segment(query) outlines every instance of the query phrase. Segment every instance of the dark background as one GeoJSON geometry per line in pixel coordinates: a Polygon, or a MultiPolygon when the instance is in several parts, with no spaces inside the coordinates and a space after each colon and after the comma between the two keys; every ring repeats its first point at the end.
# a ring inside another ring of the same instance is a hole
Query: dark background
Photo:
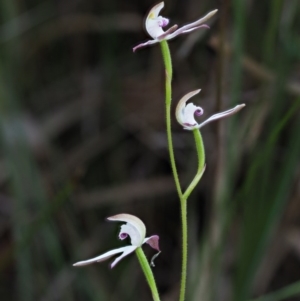
{"type": "MultiPolygon", "coordinates": [[[[119,224],[105,222],[105,217],[124,212],[137,215],[146,223],[148,235],[159,234],[162,252],[156,260],[155,274],[162,300],[177,300],[180,276],[181,244],[179,204],[171,174],[165,133],[164,74],[159,44],[132,53],[132,47],[149,38],[143,29],[143,17],[156,2],[149,1],[83,0],[48,1],[26,0],[1,0],[0,5],[0,186],[0,300],[44,301],[65,300],[152,300],[135,255],[127,257],[111,271],[107,262],[81,268],[72,268],[72,263],[92,257],[130,242],[121,242],[117,239],[119,224]]],[[[207,170],[188,202],[189,228],[189,260],[187,300],[203,300],[242,301],[275,291],[298,280],[300,276],[300,138],[299,129],[300,81],[300,4],[298,0],[231,0],[217,1],[175,0],[166,2],[162,15],[171,19],[170,24],[184,25],[217,8],[219,13],[209,21],[210,30],[203,29],[170,42],[174,68],[173,91],[173,113],[178,100],[186,93],[201,87],[201,93],[192,100],[204,108],[204,118],[243,102],[247,106],[234,117],[207,125],[202,130],[206,151],[207,170]]],[[[182,186],[186,187],[196,171],[197,162],[192,132],[185,131],[174,121],[173,128],[175,152],[182,186]]],[[[145,252],[151,258],[154,252],[144,245],[145,252]]],[[[300,284],[296,284],[294,291],[300,291],[300,284]]],[[[300,300],[294,296],[285,300],[300,300]]]]}

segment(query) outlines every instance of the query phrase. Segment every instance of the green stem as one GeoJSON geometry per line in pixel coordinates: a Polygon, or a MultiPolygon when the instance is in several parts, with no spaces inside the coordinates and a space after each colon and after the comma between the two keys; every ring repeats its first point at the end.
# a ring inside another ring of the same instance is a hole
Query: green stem
{"type": "Polygon", "coordinates": [[[195,129],[193,132],[195,140],[196,147],[198,160],[198,167],[197,172],[194,178],[181,198],[181,208],[182,230],[182,237],[183,241],[182,252],[182,273],[181,280],[180,297],[179,301],[184,301],[185,297],[186,284],[187,272],[187,258],[188,242],[187,219],[187,200],[189,196],[201,178],[204,172],[205,168],[205,154],[203,142],[201,134],[199,130],[195,129]]]}
{"type": "Polygon", "coordinates": [[[194,178],[184,193],[183,196],[184,199],[188,199],[189,196],[200,180],[205,170],[205,151],[202,136],[200,130],[194,128],[193,132],[195,140],[196,147],[198,160],[198,165],[197,172],[194,178]]]}
{"type": "Polygon", "coordinates": [[[189,196],[201,178],[204,171],[205,156],[204,147],[201,134],[199,130],[193,130],[197,152],[198,160],[198,169],[196,175],[184,194],[182,192],[177,170],[175,158],[172,138],[171,121],[171,112],[172,90],[172,64],[170,52],[169,47],[167,41],[164,40],[160,42],[165,69],[166,77],[165,92],[166,114],[166,122],[168,146],[170,158],[171,166],[176,187],[180,200],[181,209],[182,231],[182,269],[181,276],[180,297],[179,301],[184,301],[185,299],[187,268],[188,243],[187,206],[187,200],[189,196]]]}
{"type": "Polygon", "coordinates": [[[145,276],[148,284],[152,293],[153,300],[156,301],[160,301],[160,299],[158,291],[156,285],[155,279],[152,272],[151,268],[147,259],[141,247],[138,247],[135,252],[137,256],[142,269],[145,276]]]}
{"type": "Polygon", "coordinates": [[[180,291],[180,295],[179,299],[180,301],[184,301],[185,299],[186,286],[187,272],[187,268],[188,248],[188,234],[187,213],[187,199],[182,198],[180,201],[181,206],[181,210],[182,230],[182,263],[181,278],[180,291]]]}
{"type": "Polygon", "coordinates": [[[180,183],[176,166],[173,144],[172,138],[171,121],[171,111],[172,89],[171,83],[172,81],[172,65],[170,51],[167,42],[164,40],[160,42],[164,62],[166,75],[165,95],[166,111],[166,122],[167,134],[168,146],[170,158],[171,166],[176,187],[177,191],[180,201],[181,209],[182,231],[182,270],[181,274],[180,297],[180,301],[184,301],[185,297],[186,286],[187,266],[188,243],[187,214],[187,199],[183,197],[180,183]]]}
{"type": "Polygon", "coordinates": [[[171,89],[172,73],[172,63],[171,56],[168,44],[166,40],[162,40],[160,43],[162,52],[163,59],[164,61],[165,69],[167,73],[167,81],[169,78],[169,82],[170,86],[168,90],[167,87],[167,82],[166,85],[166,92],[169,91],[169,95],[168,99],[166,94],[166,101],[170,100],[169,101],[170,104],[171,102],[171,89]]]}
{"type": "Polygon", "coordinates": [[[171,84],[172,80],[172,67],[171,56],[169,48],[167,41],[164,40],[160,42],[165,67],[166,78],[165,91],[166,114],[166,118],[167,136],[169,153],[172,171],[177,191],[180,199],[182,198],[182,192],[178,174],[175,159],[173,144],[172,138],[171,121],[171,108],[172,92],[172,88],[171,84]]]}

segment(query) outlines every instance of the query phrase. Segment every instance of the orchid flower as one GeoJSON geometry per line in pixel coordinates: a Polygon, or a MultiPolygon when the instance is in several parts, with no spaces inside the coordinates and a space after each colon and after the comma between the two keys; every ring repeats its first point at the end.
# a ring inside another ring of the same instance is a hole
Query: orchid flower
{"type": "Polygon", "coordinates": [[[169,40],[174,38],[179,35],[191,32],[202,27],[209,28],[204,22],[214,15],[218,11],[216,10],[212,11],[202,18],[196,21],[181,27],[182,28],[178,28],[178,25],[174,25],[165,31],[161,29],[169,24],[169,19],[163,17],[159,15],[160,11],[164,6],[164,2],[160,2],[160,3],[154,6],[150,11],[147,16],[145,23],[146,30],[153,39],[146,42],[138,45],[133,48],[134,53],[136,49],[140,48],[157,43],[163,40],[169,40]]]}
{"type": "Polygon", "coordinates": [[[202,108],[198,106],[196,106],[192,103],[186,104],[186,103],[190,98],[199,93],[202,90],[200,89],[191,92],[182,97],[178,104],[176,108],[176,119],[184,128],[188,130],[199,129],[208,123],[212,121],[227,117],[236,113],[243,108],[245,104],[238,105],[233,108],[226,111],[215,114],[210,117],[203,122],[199,124],[195,120],[194,116],[201,116],[204,112],[202,108]]]}
{"type": "Polygon", "coordinates": [[[75,266],[84,266],[92,263],[104,261],[104,260],[108,259],[114,255],[119,253],[123,253],[115,259],[111,265],[112,269],[120,260],[134,251],[145,243],[149,244],[153,249],[159,251],[159,236],[155,235],[145,238],[146,234],[146,228],[144,224],[140,219],[135,216],[128,214],[119,214],[106,219],[111,221],[115,221],[126,222],[126,224],[122,225],[119,235],[119,239],[123,240],[129,236],[131,240],[131,245],[130,245],[112,250],[94,258],[83,261],[78,262],[72,265],[75,266]]]}

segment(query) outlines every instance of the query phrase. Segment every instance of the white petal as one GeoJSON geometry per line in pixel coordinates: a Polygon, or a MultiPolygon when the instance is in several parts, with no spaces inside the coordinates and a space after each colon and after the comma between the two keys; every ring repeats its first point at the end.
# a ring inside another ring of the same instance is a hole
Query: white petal
{"type": "Polygon", "coordinates": [[[197,126],[196,128],[200,128],[207,124],[208,123],[212,121],[227,117],[232,115],[236,113],[242,109],[244,106],[245,108],[245,104],[241,104],[239,105],[238,105],[232,109],[230,109],[226,111],[215,114],[206,120],[202,123],[197,126]]]}
{"type": "Polygon", "coordinates": [[[136,228],[136,229],[139,233],[142,241],[144,240],[146,233],[146,228],[144,224],[140,219],[135,216],[128,214],[119,214],[108,218],[107,219],[111,221],[118,221],[125,222],[131,225],[136,228]]]}
{"type": "Polygon", "coordinates": [[[183,120],[183,125],[188,126],[193,126],[198,125],[194,117],[194,115],[196,111],[199,107],[195,106],[193,103],[188,103],[184,109],[183,120]]]}
{"type": "Polygon", "coordinates": [[[161,26],[159,26],[159,21],[158,17],[161,10],[164,6],[164,2],[160,2],[160,3],[156,5],[150,10],[146,19],[145,26],[148,33],[153,39],[155,39],[159,36],[160,36],[165,33],[164,32],[161,26]]]}
{"type": "Polygon", "coordinates": [[[202,90],[200,89],[198,90],[197,90],[190,92],[181,98],[176,108],[176,118],[179,123],[180,123],[183,127],[186,119],[185,114],[186,102],[192,97],[197,94],[202,90]]]}
{"type": "Polygon", "coordinates": [[[113,268],[121,259],[125,257],[131,253],[138,248],[136,247],[138,246],[127,246],[125,252],[124,250],[123,254],[116,258],[111,265],[111,268],[113,268]]]}
{"type": "Polygon", "coordinates": [[[111,257],[116,254],[125,252],[127,250],[130,248],[132,248],[132,246],[127,246],[123,247],[109,251],[99,256],[95,257],[94,258],[83,261],[78,262],[72,265],[75,266],[83,266],[91,264],[91,263],[100,262],[110,258],[111,257]]]}
{"type": "Polygon", "coordinates": [[[121,229],[119,237],[120,237],[121,234],[126,234],[130,237],[131,241],[131,244],[135,246],[141,246],[143,242],[144,237],[141,237],[140,233],[139,232],[135,227],[130,224],[127,223],[127,224],[121,226],[121,229]]]}

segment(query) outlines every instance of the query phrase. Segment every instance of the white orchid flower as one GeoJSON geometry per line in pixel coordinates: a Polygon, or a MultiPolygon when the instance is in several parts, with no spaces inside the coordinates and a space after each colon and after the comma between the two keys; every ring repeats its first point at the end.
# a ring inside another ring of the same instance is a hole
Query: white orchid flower
{"type": "Polygon", "coordinates": [[[209,28],[204,22],[214,15],[218,11],[216,10],[212,11],[202,18],[194,22],[178,28],[178,25],[174,25],[165,31],[161,29],[169,24],[169,19],[163,17],[159,15],[160,11],[164,6],[164,2],[160,2],[160,3],[154,6],[150,11],[147,16],[145,23],[146,30],[153,39],[146,42],[140,44],[133,48],[133,51],[146,46],[157,43],[163,40],[169,40],[174,38],[179,35],[191,32],[202,27],[209,28]]]}
{"type": "Polygon", "coordinates": [[[243,108],[245,104],[238,105],[233,108],[223,112],[218,113],[205,120],[203,123],[198,124],[194,117],[195,116],[201,116],[204,112],[202,108],[198,106],[196,106],[192,103],[186,104],[186,103],[190,98],[199,93],[202,90],[200,89],[191,92],[182,97],[178,104],[176,108],[176,119],[184,128],[188,130],[199,129],[208,123],[212,121],[227,117],[236,113],[243,108]]]}
{"type": "Polygon", "coordinates": [[[128,214],[119,214],[106,219],[112,221],[116,221],[125,222],[127,223],[121,226],[121,230],[119,234],[119,239],[123,240],[129,236],[131,240],[131,245],[112,250],[94,258],[83,261],[78,262],[72,265],[75,266],[84,266],[92,263],[104,261],[104,260],[108,259],[114,255],[119,253],[123,253],[115,259],[111,265],[112,269],[120,260],[134,251],[145,243],[149,244],[153,249],[159,251],[159,236],[154,235],[145,239],[146,233],[146,228],[144,224],[140,219],[135,216],[128,214]]]}

